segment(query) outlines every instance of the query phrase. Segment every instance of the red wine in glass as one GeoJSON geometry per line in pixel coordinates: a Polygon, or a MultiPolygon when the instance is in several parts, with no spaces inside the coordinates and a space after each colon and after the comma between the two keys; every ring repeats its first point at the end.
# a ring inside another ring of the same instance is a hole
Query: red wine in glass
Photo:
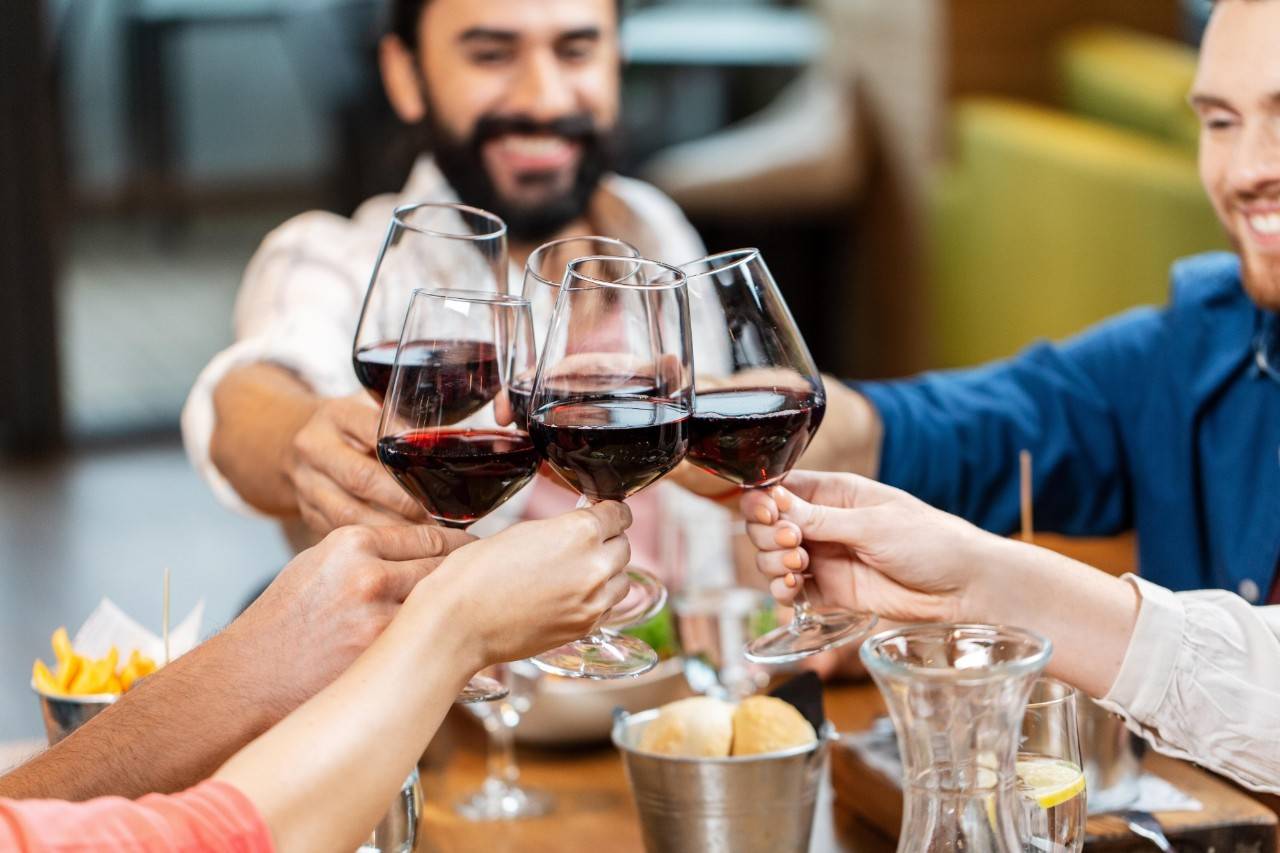
{"type": "Polygon", "coordinates": [[[782,479],[795,465],[821,423],[825,410],[825,400],[812,389],[747,389],[706,390],[697,394],[690,430],[689,460],[700,467],[742,487],[770,486],[782,479]]]}
{"type": "Polygon", "coordinates": [[[688,411],[666,401],[646,397],[612,398],[553,404],[534,414],[530,421],[530,433],[538,450],[555,470],[577,491],[592,501],[623,500],[659,479],[679,464],[688,449],[688,411]]]}
{"type": "Polygon", "coordinates": [[[471,429],[440,429],[419,431],[383,437],[377,445],[378,458],[403,488],[419,502],[434,519],[447,526],[465,528],[504,503],[533,478],[541,461],[530,437],[524,433],[499,430],[471,429]]]}
{"type": "MultiPolygon", "coordinates": [[[[592,400],[604,391],[624,397],[653,397],[658,394],[653,379],[634,375],[621,376],[609,374],[574,377],[573,382],[564,384],[550,383],[550,393],[560,400],[592,400]]],[[[529,421],[529,413],[533,390],[532,384],[520,384],[507,388],[515,425],[527,429],[529,421]]]]}
{"type": "MultiPolygon", "coordinates": [[[[427,407],[413,417],[419,423],[445,426],[458,423],[477,412],[494,399],[501,387],[496,349],[491,342],[462,340],[409,341],[401,349],[401,381],[405,387],[433,389],[430,395],[402,395],[401,403],[427,407]]],[[[391,366],[384,367],[385,344],[357,352],[356,371],[363,381],[366,374],[375,382],[381,380],[381,389],[371,382],[365,386],[378,397],[383,397],[391,376],[391,366]]],[[[391,360],[394,365],[396,353],[392,348],[391,360]]]]}

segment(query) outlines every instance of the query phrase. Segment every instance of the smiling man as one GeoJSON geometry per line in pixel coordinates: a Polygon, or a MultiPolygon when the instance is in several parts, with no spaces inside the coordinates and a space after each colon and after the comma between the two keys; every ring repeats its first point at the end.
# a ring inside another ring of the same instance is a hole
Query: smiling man
{"type": "Polygon", "coordinates": [[[1280,603],[1277,569],[1280,552],[1280,200],[1280,0],[1218,0],[1205,37],[1190,101],[1200,119],[1200,169],[1203,185],[1237,251],[1183,259],[1173,267],[1171,301],[1163,309],[1143,308],[1115,317],[1060,345],[1038,344],[1013,359],[969,370],[929,374],[911,380],[831,388],[825,422],[803,465],[820,470],[842,470],[871,475],[994,531],[1010,532],[1019,526],[1018,451],[1032,450],[1035,470],[1035,521],[1043,529],[1078,535],[1105,535],[1136,528],[1143,575],[1172,589],[1227,588],[1253,603],[1280,603]]]}
{"type": "MultiPolygon", "coordinates": [[[[202,371],[182,416],[189,457],[226,505],[285,519],[296,544],[303,544],[336,527],[354,523],[385,524],[425,519],[421,510],[382,469],[372,454],[379,411],[357,384],[350,362],[350,348],[369,277],[395,206],[423,202],[459,201],[495,212],[508,223],[514,288],[527,255],[543,241],[562,236],[600,234],[626,239],[647,255],[681,262],[704,255],[700,240],[672,202],[650,186],[610,173],[619,113],[621,58],[617,0],[390,0],[390,30],[379,46],[385,92],[401,120],[423,130],[430,151],[419,158],[402,193],[370,199],[349,219],[317,211],[298,216],[268,235],[246,270],[235,314],[236,342],[202,371]]],[[[573,505],[566,492],[539,481],[534,497],[509,504],[482,524],[485,530],[508,523],[515,514],[543,516],[573,505]]],[[[659,524],[657,497],[644,495],[637,509],[637,553],[652,553],[659,524]]],[[[688,495],[675,488],[663,502],[680,518],[693,519],[688,495]]],[[[699,500],[704,524],[714,525],[723,510],[699,500]]]]}

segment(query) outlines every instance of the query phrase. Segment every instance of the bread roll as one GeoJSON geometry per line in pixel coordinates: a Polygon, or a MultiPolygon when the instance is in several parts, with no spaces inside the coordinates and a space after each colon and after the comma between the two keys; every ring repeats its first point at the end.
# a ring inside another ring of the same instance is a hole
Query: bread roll
{"type": "Polygon", "coordinates": [[[753,696],[741,701],[733,717],[733,730],[732,755],[737,756],[755,755],[781,751],[814,743],[817,737],[813,728],[794,706],[780,699],[766,696],[753,696]]]}
{"type": "Polygon", "coordinates": [[[642,751],[665,755],[704,758],[720,758],[728,756],[733,736],[734,708],[728,703],[710,697],[695,697],[670,703],[661,709],[657,718],[645,728],[640,737],[638,748],[642,751]]]}

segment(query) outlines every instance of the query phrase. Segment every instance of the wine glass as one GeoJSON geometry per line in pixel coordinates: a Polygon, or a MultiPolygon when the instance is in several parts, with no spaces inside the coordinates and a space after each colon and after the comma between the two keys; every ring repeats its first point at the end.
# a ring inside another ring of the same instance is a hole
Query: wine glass
{"type": "MultiPolygon", "coordinates": [[[[591,256],[569,262],[541,355],[529,411],[529,434],[554,471],[588,502],[623,500],[660,479],[683,460],[688,446],[688,422],[693,406],[692,353],[685,277],[677,268],[645,259],[591,256]]],[[[657,664],[657,653],[637,638],[606,633],[598,628],[586,637],[534,658],[542,670],[562,676],[602,679],[640,675],[657,664]]]]}
{"type": "Polygon", "coordinates": [[[432,203],[396,207],[368,286],[353,343],[352,357],[354,370],[360,382],[379,403],[385,394],[397,348],[397,338],[411,293],[417,289],[435,290],[453,288],[508,293],[507,227],[499,217],[477,208],[458,204],[432,203]]]}
{"type": "MultiPolygon", "coordinates": [[[[634,246],[616,238],[597,236],[566,237],[543,244],[531,253],[525,267],[522,296],[531,302],[536,338],[539,332],[545,335],[569,261],[588,256],[604,256],[639,258],[640,253],[634,246]]],[[[630,566],[627,571],[632,581],[632,590],[625,601],[613,610],[605,627],[612,630],[620,630],[647,622],[661,610],[666,602],[666,589],[653,573],[630,566]]],[[[517,425],[526,426],[536,371],[531,371],[513,381],[510,391],[510,413],[517,425]]]]}
{"type": "MultiPolygon", "coordinates": [[[[494,427],[483,414],[517,371],[528,369],[533,362],[533,334],[528,301],[496,292],[449,290],[413,292],[390,376],[378,431],[377,454],[382,465],[437,523],[461,530],[498,508],[532,479],[541,461],[527,431],[514,427],[494,427]]],[[[476,676],[459,696],[459,702],[490,701],[506,695],[506,689],[491,679],[476,676]]]]}
{"type": "Polygon", "coordinates": [[[509,695],[499,702],[470,704],[466,707],[482,722],[489,739],[485,778],[479,790],[461,799],[455,806],[456,811],[465,818],[475,821],[505,820],[546,815],[554,809],[554,797],[548,792],[529,789],[519,785],[519,770],[515,754],[514,733],[520,719],[531,707],[543,672],[526,659],[498,665],[487,671],[509,688],[509,695]]]}
{"type": "Polygon", "coordinates": [[[744,649],[749,642],[777,626],[773,599],[765,591],[744,587],[727,587],[688,588],[672,596],[672,611],[686,682],[695,693],[735,702],[762,690],[769,682],[768,668],[745,660],[744,649]]]}
{"type": "Polygon", "coordinates": [[[1040,678],[1033,684],[1024,716],[1017,757],[1018,799],[1021,806],[1019,833],[1026,850],[1058,853],[1078,853],[1083,847],[1087,814],[1087,797],[1077,721],[1077,690],[1053,678],[1040,678]]]}
{"type": "MultiPolygon", "coordinates": [[[[715,336],[714,364],[702,364],[696,377],[697,401],[690,423],[689,462],[744,489],[767,488],[783,479],[792,469],[818,429],[826,409],[823,381],[787,306],[758,250],[747,249],[720,253],[684,266],[690,304],[698,334],[715,336]]],[[[745,657],[756,663],[787,663],[864,637],[877,621],[874,615],[833,607],[812,607],[802,586],[798,592],[791,622],[749,642],[745,657]]]]}

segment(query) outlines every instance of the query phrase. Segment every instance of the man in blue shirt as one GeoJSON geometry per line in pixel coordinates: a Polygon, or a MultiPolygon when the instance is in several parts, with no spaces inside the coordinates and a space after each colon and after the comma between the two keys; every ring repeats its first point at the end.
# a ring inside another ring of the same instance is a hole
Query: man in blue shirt
{"type": "Polygon", "coordinates": [[[1105,535],[1136,528],[1143,575],[1175,590],[1216,587],[1237,591],[1251,602],[1261,602],[1272,588],[1280,552],[1280,299],[1280,49],[1280,0],[1219,0],[1207,31],[1191,101],[1201,120],[1200,167],[1202,181],[1237,251],[1182,260],[1173,268],[1171,301],[1162,309],[1143,308],[1115,317],[1060,345],[1040,344],[1009,360],[970,370],[929,374],[911,380],[844,387],[829,381],[827,420],[802,464],[807,468],[868,473],[993,531],[1012,532],[1018,525],[1018,453],[1025,448],[1034,454],[1036,526],[1073,535],[1105,535]]]}

